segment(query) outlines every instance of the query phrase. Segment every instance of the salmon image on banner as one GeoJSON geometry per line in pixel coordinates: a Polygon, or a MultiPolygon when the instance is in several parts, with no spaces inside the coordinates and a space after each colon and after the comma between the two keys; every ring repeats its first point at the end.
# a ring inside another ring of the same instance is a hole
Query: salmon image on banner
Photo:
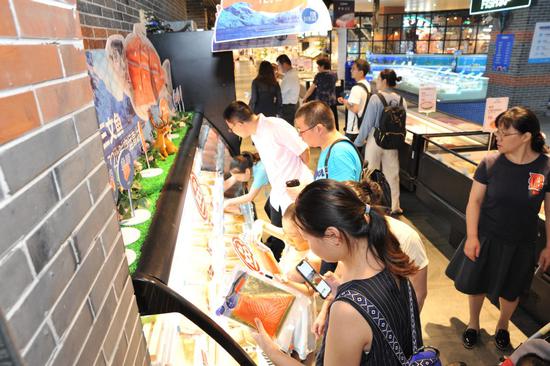
{"type": "Polygon", "coordinates": [[[163,74],[164,70],[161,64],[160,59],[156,51],[152,45],[143,35],[132,33],[127,36],[125,43],[125,48],[129,74],[133,89],[134,95],[133,101],[137,111],[143,119],[147,118],[147,113],[143,118],[143,111],[146,111],[150,105],[156,104],[160,93],[164,85],[165,80],[163,74]]]}

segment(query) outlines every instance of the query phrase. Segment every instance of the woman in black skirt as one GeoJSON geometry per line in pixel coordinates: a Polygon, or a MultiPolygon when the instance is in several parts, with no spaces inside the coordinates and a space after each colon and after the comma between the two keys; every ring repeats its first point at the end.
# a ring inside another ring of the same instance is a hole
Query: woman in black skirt
{"type": "MultiPolygon", "coordinates": [[[[479,335],[479,316],[485,296],[500,303],[500,316],[496,327],[495,342],[498,349],[504,351],[510,347],[508,323],[519,302],[519,296],[529,288],[534,273],[536,261],[535,245],[538,214],[544,200],[546,217],[550,218],[550,187],[547,182],[550,177],[550,159],[545,154],[547,150],[538,119],[532,111],[523,107],[513,107],[496,118],[498,153],[490,154],[485,157],[476,170],[466,213],[467,236],[455,254],[445,273],[453,280],[458,290],[469,295],[469,306],[470,318],[467,328],[463,334],[463,345],[469,349],[476,345],[479,335]]],[[[546,223],[547,244],[537,260],[543,271],[550,265],[550,219],[546,223]]]]}

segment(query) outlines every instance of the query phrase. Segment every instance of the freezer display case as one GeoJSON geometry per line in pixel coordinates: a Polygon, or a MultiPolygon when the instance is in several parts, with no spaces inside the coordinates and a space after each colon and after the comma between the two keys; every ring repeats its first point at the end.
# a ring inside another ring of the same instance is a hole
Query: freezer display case
{"type": "MultiPolygon", "coordinates": [[[[253,231],[254,215],[252,204],[245,204],[229,212],[224,209],[224,177],[228,176],[231,157],[225,141],[214,126],[201,119],[194,120],[191,132],[178,160],[185,169],[179,169],[177,162],[159,200],[161,205],[179,200],[180,207],[165,205],[158,208],[160,219],[152,224],[158,235],[149,237],[144,244],[144,252],[133,279],[136,295],[153,364],[162,365],[270,365],[269,361],[257,346],[251,335],[255,317],[265,319],[264,324],[284,350],[291,346],[293,326],[298,314],[305,309],[304,296],[274,280],[278,266],[270,250],[261,244],[257,231],[253,231]]],[[[230,195],[243,194],[243,186],[238,186],[230,195]]]]}
{"type": "MultiPolygon", "coordinates": [[[[407,109],[407,122],[406,126],[407,132],[404,145],[399,150],[400,172],[400,182],[408,191],[414,191],[415,187],[415,181],[418,173],[419,159],[420,155],[424,148],[425,138],[432,136],[445,135],[440,138],[439,142],[448,147],[459,147],[472,142],[471,137],[467,142],[461,141],[464,139],[463,134],[468,133],[478,134],[482,128],[479,125],[440,113],[434,113],[429,117],[423,114],[418,113],[417,108],[412,107],[407,109]]],[[[483,140],[479,143],[487,142],[483,140]]]]}
{"type": "MultiPolygon", "coordinates": [[[[457,248],[465,236],[466,230],[465,216],[467,204],[475,170],[483,158],[489,153],[496,152],[488,146],[495,147],[492,139],[487,133],[469,133],[464,135],[450,134],[426,137],[420,159],[416,188],[416,194],[418,198],[437,213],[448,220],[451,226],[449,241],[452,246],[457,248]]],[[[521,304],[531,315],[542,323],[550,322],[550,313],[546,310],[550,308],[550,269],[545,272],[538,273],[534,278],[529,295],[521,299],[521,304]]],[[[539,215],[539,233],[536,245],[536,251],[537,259],[546,242],[544,204],[539,215]]]]}

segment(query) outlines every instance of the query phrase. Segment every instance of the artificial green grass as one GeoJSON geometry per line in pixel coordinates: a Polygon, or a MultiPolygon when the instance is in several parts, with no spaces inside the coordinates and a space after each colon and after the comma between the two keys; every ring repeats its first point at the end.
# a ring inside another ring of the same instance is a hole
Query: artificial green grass
{"type": "MultiPolygon", "coordinates": [[[[141,256],[141,248],[147,236],[152,219],[155,215],[157,202],[171,167],[178,153],[170,155],[163,161],[159,159],[157,162],[158,167],[163,169],[163,173],[161,175],[151,178],[141,178],[139,181],[142,187],[142,191],[146,196],[150,204],[151,218],[145,222],[139,225],[133,226],[140,231],[140,239],[126,248],[136,252],[136,259],[129,267],[131,275],[135,272],[141,256]]],[[[186,124],[185,127],[173,131],[174,134],[179,134],[179,136],[173,140],[174,144],[178,146],[187,133],[189,127],[186,124]]],[[[144,164],[143,169],[148,168],[144,164]]]]}

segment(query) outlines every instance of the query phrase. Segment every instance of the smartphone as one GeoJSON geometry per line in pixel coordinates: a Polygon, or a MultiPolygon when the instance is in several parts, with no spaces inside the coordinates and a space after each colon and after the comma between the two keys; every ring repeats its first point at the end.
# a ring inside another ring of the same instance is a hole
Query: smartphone
{"type": "Polygon", "coordinates": [[[299,179],[294,179],[292,180],[286,181],[286,187],[296,187],[300,185],[300,183],[299,179]]]}
{"type": "Polygon", "coordinates": [[[302,260],[296,267],[296,269],[301,276],[318,292],[323,299],[326,299],[330,293],[331,289],[327,282],[323,279],[319,273],[315,271],[315,270],[306,260],[302,260]]]}

